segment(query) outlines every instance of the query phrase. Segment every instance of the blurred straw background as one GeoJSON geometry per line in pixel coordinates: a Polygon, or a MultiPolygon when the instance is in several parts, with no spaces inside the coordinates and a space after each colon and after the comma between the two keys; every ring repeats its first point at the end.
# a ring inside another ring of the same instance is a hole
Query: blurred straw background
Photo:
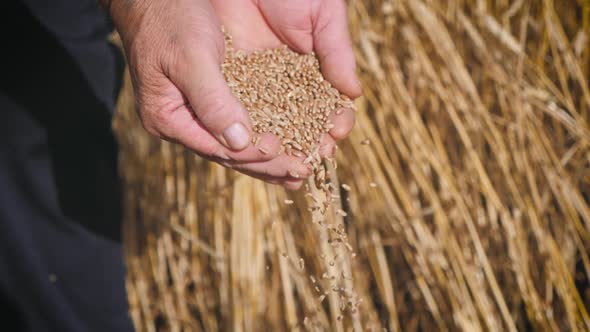
{"type": "Polygon", "coordinates": [[[352,188],[341,192],[341,207],[349,214],[345,217],[332,213],[329,222],[343,224],[357,257],[333,259],[338,253],[311,222],[303,192],[289,193],[204,161],[182,148],[147,137],[138,120],[129,88],[123,93],[115,126],[121,145],[121,166],[126,188],[126,245],[128,264],[128,288],[132,319],[139,331],[260,331],[301,330],[446,331],[589,330],[590,280],[590,106],[589,71],[590,1],[584,0],[386,0],[349,0],[349,17],[365,96],[357,101],[358,123],[352,135],[338,150],[338,180],[352,188]],[[337,264],[363,300],[356,313],[337,319],[340,298],[329,295],[322,303],[315,288],[326,289],[322,274],[337,264]],[[284,199],[294,199],[295,205],[285,205],[284,199]]]}

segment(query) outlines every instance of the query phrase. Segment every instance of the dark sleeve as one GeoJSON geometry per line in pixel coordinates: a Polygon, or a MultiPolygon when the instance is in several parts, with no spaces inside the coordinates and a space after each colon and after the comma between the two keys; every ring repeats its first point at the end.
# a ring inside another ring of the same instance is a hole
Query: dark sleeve
{"type": "Polygon", "coordinates": [[[20,0],[29,9],[31,13],[62,46],[68,52],[84,74],[94,92],[107,108],[113,109],[120,85],[120,79],[122,64],[122,55],[120,51],[108,42],[108,38],[113,29],[109,18],[104,9],[99,5],[98,0],[20,0]]]}
{"type": "Polygon", "coordinates": [[[89,36],[100,37],[105,37],[111,32],[112,28],[108,17],[98,2],[98,0],[20,0],[29,8],[34,16],[60,39],[73,39],[88,38],[89,36]]]}

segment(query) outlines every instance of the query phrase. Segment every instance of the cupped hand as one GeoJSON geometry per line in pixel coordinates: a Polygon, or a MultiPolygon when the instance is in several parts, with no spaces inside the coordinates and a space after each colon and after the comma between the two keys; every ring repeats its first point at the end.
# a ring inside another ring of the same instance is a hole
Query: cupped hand
{"type": "MultiPolygon", "coordinates": [[[[304,53],[315,51],[319,58],[323,74],[335,87],[352,98],[360,96],[360,86],[355,74],[354,60],[346,23],[345,5],[343,0],[180,0],[171,1],[155,0],[112,0],[107,5],[123,41],[132,77],[140,117],[146,130],[155,136],[181,144],[203,157],[262,180],[296,190],[301,184],[301,179],[310,175],[310,169],[298,158],[279,153],[280,143],[275,135],[253,133],[247,112],[232,94],[223,77],[221,67],[225,52],[221,25],[233,36],[234,47],[248,51],[278,47],[283,42],[296,51],[304,53]],[[262,137],[257,148],[250,142],[254,135],[262,137]]],[[[354,113],[350,109],[332,117],[334,125],[329,135],[322,137],[322,153],[329,156],[336,141],[346,137],[354,125],[354,113]]]]}

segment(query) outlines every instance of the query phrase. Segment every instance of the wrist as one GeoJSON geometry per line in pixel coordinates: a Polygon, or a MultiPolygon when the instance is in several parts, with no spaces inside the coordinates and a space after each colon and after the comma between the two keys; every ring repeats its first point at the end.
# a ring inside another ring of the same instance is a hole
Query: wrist
{"type": "Polygon", "coordinates": [[[124,43],[126,42],[126,37],[134,35],[138,26],[138,22],[142,20],[148,6],[149,8],[150,1],[135,0],[98,0],[100,4],[105,10],[111,18],[124,43]]]}

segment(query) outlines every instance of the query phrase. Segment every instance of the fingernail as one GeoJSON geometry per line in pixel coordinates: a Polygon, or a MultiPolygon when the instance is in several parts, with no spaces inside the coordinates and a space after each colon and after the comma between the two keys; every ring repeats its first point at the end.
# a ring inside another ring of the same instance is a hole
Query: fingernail
{"type": "Polygon", "coordinates": [[[249,144],[250,140],[250,136],[248,131],[245,126],[237,122],[226,128],[223,135],[227,143],[232,149],[236,150],[240,150],[246,148],[249,144]]]}

